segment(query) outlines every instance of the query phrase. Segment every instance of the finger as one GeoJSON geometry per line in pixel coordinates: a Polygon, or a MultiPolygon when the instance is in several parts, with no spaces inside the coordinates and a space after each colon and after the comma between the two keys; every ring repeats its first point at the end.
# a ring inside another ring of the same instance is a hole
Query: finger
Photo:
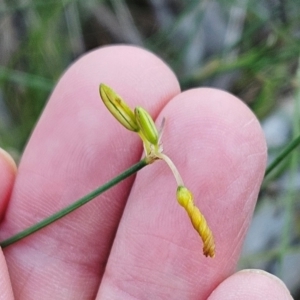
{"type": "MultiPolygon", "coordinates": [[[[17,168],[15,163],[12,158],[7,152],[0,148],[0,220],[2,220],[4,214],[10,197],[14,182],[17,168]]],[[[8,272],[6,263],[1,249],[0,252],[0,289],[1,293],[0,295],[0,299],[7,300],[14,299],[13,296],[12,289],[8,272]]]]}
{"type": "Polygon", "coordinates": [[[291,300],[293,299],[284,283],[278,278],[274,276],[269,273],[259,270],[244,270],[229,277],[216,288],[208,299],[211,300],[216,300],[220,299],[225,300],[236,300],[234,299],[243,300],[261,300],[291,300]]]}
{"type": "MultiPolygon", "coordinates": [[[[180,90],[175,76],[162,61],[149,52],[133,47],[120,46],[104,48],[90,53],[79,60],[66,72],[57,85],[35,129],[23,155],[15,188],[0,235],[2,239],[29,226],[59,210],[114,177],[134,163],[141,157],[142,146],[138,137],[125,129],[113,118],[101,102],[98,91],[99,84],[103,82],[111,86],[133,107],[137,104],[147,106],[153,115],[157,115],[162,106],[180,90]]],[[[89,299],[95,297],[115,232],[133,180],[130,178],[80,209],[39,232],[5,249],[16,298],[33,299],[89,299]]]]}
{"type": "Polygon", "coordinates": [[[195,89],[176,96],[161,112],[158,119],[158,124],[163,116],[167,119],[163,138],[164,152],[169,155],[178,167],[186,186],[194,193],[196,203],[206,217],[215,237],[216,255],[214,259],[204,257],[202,253],[202,242],[193,228],[185,212],[175,201],[176,186],[174,178],[170,171],[162,162],[156,163],[140,172],[137,176],[123,215],[109,259],[97,299],[146,299],[145,292],[153,299],[206,299],[213,289],[233,272],[240,253],[242,243],[249,224],[264,172],[266,159],[266,147],[263,135],[257,119],[242,102],[228,93],[211,89],[195,89]]]}
{"type": "Polygon", "coordinates": [[[7,206],[11,193],[15,179],[17,167],[14,161],[10,155],[7,152],[0,148],[0,221],[1,221],[3,217],[6,210],[7,206]]]}
{"type": "Polygon", "coordinates": [[[14,299],[13,295],[12,288],[11,284],[7,267],[3,253],[1,249],[0,250],[0,291],[1,291],[0,295],[0,299],[5,300],[12,300],[14,299]]]}

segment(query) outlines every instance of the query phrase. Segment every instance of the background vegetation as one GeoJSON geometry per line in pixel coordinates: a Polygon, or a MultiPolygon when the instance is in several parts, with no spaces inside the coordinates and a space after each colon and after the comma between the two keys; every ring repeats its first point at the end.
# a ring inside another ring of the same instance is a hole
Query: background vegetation
{"type": "MultiPolygon", "coordinates": [[[[183,90],[195,86],[212,86],[228,90],[242,99],[252,108],[261,121],[268,142],[270,159],[274,158],[286,144],[300,134],[300,70],[299,66],[300,42],[300,0],[220,0],[216,1],[200,0],[134,0],[84,0],[0,0],[0,145],[7,150],[18,160],[33,128],[58,78],[74,59],[89,50],[106,44],[125,43],[140,45],[152,51],[165,60],[177,74],[183,90]]],[[[264,182],[256,212],[245,245],[240,267],[262,267],[282,278],[293,292],[294,297],[300,299],[300,250],[299,151],[295,150],[264,182]]]]}

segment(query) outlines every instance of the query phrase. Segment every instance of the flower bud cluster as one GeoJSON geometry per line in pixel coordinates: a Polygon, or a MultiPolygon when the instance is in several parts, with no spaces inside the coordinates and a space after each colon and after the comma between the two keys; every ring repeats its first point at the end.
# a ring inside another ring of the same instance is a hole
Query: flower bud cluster
{"type": "Polygon", "coordinates": [[[152,118],[146,110],[138,106],[133,111],[119,95],[108,86],[102,83],[99,88],[100,95],[106,107],[117,120],[128,130],[138,133],[143,142],[147,163],[151,163],[158,159],[164,160],[167,163],[174,175],[178,186],[176,196],[179,203],[186,211],[191,221],[193,226],[200,236],[203,242],[203,254],[206,256],[215,257],[215,245],[213,235],[204,217],[198,208],[195,206],[192,193],[184,186],[183,181],[176,167],[170,158],[162,152],[162,145],[160,144],[162,129],[158,131],[152,118]]]}

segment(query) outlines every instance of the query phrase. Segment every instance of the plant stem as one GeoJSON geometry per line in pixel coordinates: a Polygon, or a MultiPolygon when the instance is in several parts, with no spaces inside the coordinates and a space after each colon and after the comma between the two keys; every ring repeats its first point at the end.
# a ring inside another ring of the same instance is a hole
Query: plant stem
{"type": "MultiPolygon", "coordinates": [[[[0,243],[0,247],[4,248],[24,238],[45,227],[75,210],[87,203],[96,197],[120,182],[140,170],[148,164],[146,160],[143,159],[120,174],[105,184],[99,187],[90,193],[83,197],[66,207],[50,216],[26,229],[7,239],[1,242],[0,243]]],[[[300,144],[300,136],[299,136],[291,142],[274,160],[267,168],[265,173],[265,177],[291,152],[300,144]]]]}
{"type": "Polygon", "coordinates": [[[265,177],[279,164],[282,160],[286,158],[288,154],[294,150],[300,143],[300,136],[299,136],[293,140],[274,160],[267,168],[265,172],[265,177]]]}
{"type": "Polygon", "coordinates": [[[59,211],[39,222],[26,229],[7,239],[1,242],[0,243],[0,247],[4,248],[20,240],[41,229],[45,227],[75,210],[93,199],[97,196],[104,192],[123,180],[132,175],[147,165],[146,159],[143,159],[126,170],[105,184],[99,187],[85,196],[59,211]]]}

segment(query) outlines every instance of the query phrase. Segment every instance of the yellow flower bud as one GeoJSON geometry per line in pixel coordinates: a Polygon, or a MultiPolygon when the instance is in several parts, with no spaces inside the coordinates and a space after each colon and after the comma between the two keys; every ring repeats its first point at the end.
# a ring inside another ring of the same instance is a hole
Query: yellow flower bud
{"type": "Polygon", "coordinates": [[[139,127],[136,121],[136,118],[133,111],[130,108],[120,96],[108,86],[102,83],[99,87],[99,92],[104,104],[111,113],[123,126],[129,130],[137,132],[138,130],[139,132],[139,127]]]}
{"type": "Polygon", "coordinates": [[[215,245],[213,236],[211,231],[204,217],[201,213],[199,209],[195,206],[192,193],[184,186],[179,186],[176,193],[177,199],[180,205],[184,207],[190,218],[193,226],[200,236],[203,242],[203,254],[206,256],[215,257],[215,245]]]}
{"type": "Polygon", "coordinates": [[[194,200],[191,193],[187,188],[183,186],[179,186],[177,189],[177,199],[180,205],[184,207],[186,207],[189,202],[194,200]]]}
{"type": "Polygon", "coordinates": [[[134,113],[135,111],[136,120],[139,126],[139,127],[143,134],[146,138],[151,144],[156,145],[158,144],[159,136],[158,131],[152,118],[148,112],[144,109],[141,107],[136,107],[134,113]]]}

